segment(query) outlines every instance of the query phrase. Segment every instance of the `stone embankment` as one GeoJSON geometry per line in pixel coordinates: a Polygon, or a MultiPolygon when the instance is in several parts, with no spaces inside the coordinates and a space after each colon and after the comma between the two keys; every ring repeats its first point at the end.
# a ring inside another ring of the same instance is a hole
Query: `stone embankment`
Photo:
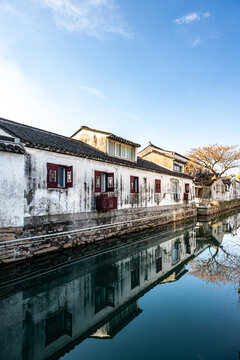
{"type": "Polygon", "coordinates": [[[206,206],[199,206],[197,209],[197,215],[200,216],[207,216],[212,215],[217,213],[219,214],[223,214],[231,211],[237,208],[240,208],[240,200],[234,200],[230,201],[216,201],[208,202],[210,203],[206,206]]]}
{"type": "Polygon", "coordinates": [[[110,224],[106,224],[97,226],[66,231],[62,231],[64,228],[55,228],[56,232],[46,233],[46,231],[42,231],[34,236],[28,236],[19,238],[10,228],[8,231],[7,240],[3,238],[3,232],[0,244],[0,265],[3,266],[14,262],[18,262],[22,260],[35,258],[52,253],[71,248],[84,246],[87,244],[108,240],[115,237],[153,228],[158,226],[181,221],[196,217],[197,212],[195,207],[188,207],[179,209],[161,211],[156,215],[137,219],[110,224]]]}

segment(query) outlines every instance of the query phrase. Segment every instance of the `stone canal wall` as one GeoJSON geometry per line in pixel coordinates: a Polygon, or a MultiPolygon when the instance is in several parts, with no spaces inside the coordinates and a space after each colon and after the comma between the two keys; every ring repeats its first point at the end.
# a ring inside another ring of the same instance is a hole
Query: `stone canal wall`
{"type": "Polygon", "coordinates": [[[132,215],[128,214],[131,219],[125,219],[120,222],[121,215],[115,223],[104,223],[104,213],[101,214],[103,218],[100,225],[94,225],[88,227],[86,222],[82,223],[81,229],[75,226],[75,230],[71,230],[61,223],[54,223],[54,229],[49,226],[45,225],[35,228],[27,228],[22,234],[19,228],[17,233],[13,233],[10,228],[8,234],[0,233],[1,238],[0,247],[0,264],[5,264],[28,258],[36,257],[61,250],[84,245],[123,235],[128,234],[162,225],[196,217],[197,212],[195,207],[191,206],[186,206],[175,209],[169,207],[157,212],[145,213],[145,217],[140,217],[141,213],[132,215]],[[28,236],[22,236],[23,234],[28,236]],[[36,234],[36,229],[38,230],[36,234]]]}
{"type": "Polygon", "coordinates": [[[240,200],[232,200],[230,201],[213,201],[208,204],[208,206],[201,206],[197,207],[197,215],[200,216],[207,216],[215,214],[223,214],[240,207],[240,200]]]}

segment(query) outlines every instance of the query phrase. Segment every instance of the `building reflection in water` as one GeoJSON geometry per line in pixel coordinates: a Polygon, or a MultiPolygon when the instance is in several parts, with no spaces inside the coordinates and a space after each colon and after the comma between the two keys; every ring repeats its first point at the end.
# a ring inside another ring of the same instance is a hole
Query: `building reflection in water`
{"type": "Polygon", "coordinates": [[[101,338],[112,338],[139,315],[142,311],[139,307],[138,299],[153,287],[160,284],[177,280],[187,272],[185,265],[205,249],[213,244],[221,244],[225,232],[236,232],[240,222],[239,214],[222,221],[198,223],[176,228],[176,226],[165,232],[154,232],[150,235],[144,235],[141,241],[85,259],[48,273],[22,282],[18,285],[5,287],[0,292],[0,329],[1,333],[0,348],[0,359],[39,359],[52,357],[56,358],[75,346],[88,337],[101,338]]]}

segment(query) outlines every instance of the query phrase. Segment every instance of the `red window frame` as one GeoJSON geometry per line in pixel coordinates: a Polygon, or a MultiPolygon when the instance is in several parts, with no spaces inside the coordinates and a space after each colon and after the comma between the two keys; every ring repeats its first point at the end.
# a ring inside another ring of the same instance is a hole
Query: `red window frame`
{"type": "Polygon", "coordinates": [[[130,176],[130,193],[139,193],[139,178],[135,176],[130,176]],[[136,192],[135,184],[137,180],[137,190],[136,192]]]}
{"type": "Polygon", "coordinates": [[[99,171],[95,171],[94,177],[95,181],[95,193],[100,193],[113,192],[114,190],[114,173],[108,173],[99,171]],[[101,184],[102,174],[105,174],[106,176],[106,191],[101,191],[101,184]]]}
{"type": "Polygon", "coordinates": [[[65,189],[68,188],[73,187],[73,166],[60,165],[60,164],[47,163],[47,188],[65,189]],[[65,170],[65,187],[62,187],[58,186],[58,168],[64,168],[65,170]]]}
{"type": "Polygon", "coordinates": [[[155,179],[155,193],[161,193],[161,180],[157,179],[155,179]]]}
{"type": "Polygon", "coordinates": [[[186,194],[190,193],[190,184],[189,183],[185,183],[185,192],[186,194]]]}

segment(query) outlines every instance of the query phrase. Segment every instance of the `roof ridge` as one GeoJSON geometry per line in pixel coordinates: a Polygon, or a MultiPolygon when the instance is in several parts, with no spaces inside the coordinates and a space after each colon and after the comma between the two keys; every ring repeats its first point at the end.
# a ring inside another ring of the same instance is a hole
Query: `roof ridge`
{"type": "Polygon", "coordinates": [[[89,127],[85,125],[82,125],[72,136],[71,134],[71,138],[77,134],[77,133],[83,129],[89,130],[90,131],[95,132],[109,136],[110,140],[112,136],[112,139],[120,139],[117,141],[121,142],[122,141],[124,143],[128,143],[133,146],[140,147],[141,145],[131,140],[126,139],[121,136],[119,136],[111,132],[107,132],[105,131],[92,128],[89,127]]]}
{"type": "Polygon", "coordinates": [[[2,120],[7,122],[15,124],[26,127],[39,131],[40,131],[57,136],[58,136],[75,141],[80,141],[78,140],[72,139],[72,138],[67,136],[56,133],[54,133],[54,132],[39,128],[29,125],[21,123],[15,121],[0,117],[0,121],[2,120]]]}

